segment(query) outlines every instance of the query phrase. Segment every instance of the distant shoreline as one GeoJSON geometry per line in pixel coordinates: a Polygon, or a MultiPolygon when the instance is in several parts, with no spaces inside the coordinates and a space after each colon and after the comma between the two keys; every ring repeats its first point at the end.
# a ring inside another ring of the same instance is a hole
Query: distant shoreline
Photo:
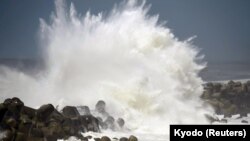
{"type": "Polygon", "coordinates": [[[209,81],[204,81],[204,83],[220,83],[225,84],[229,82],[230,81],[238,82],[245,83],[248,81],[250,81],[250,78],[245,78],[247,79],[237,79],[227,80],[223,80],[209,81]]]}

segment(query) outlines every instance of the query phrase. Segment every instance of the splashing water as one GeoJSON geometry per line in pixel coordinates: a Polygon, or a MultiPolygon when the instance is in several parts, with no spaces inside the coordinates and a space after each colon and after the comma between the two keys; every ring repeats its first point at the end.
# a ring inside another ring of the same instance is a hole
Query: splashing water
{"type": "Polygon", "coordinates": [[[195,62],[199,61],[198,50],[188,41],[179,41],[165,25],[158,24],[158,16],[149,16],[147,13],[149,8],[145,7],[145,3],[139,4],[134,1],[129,1],[124,3],[120,6],[114,8],[109,15],[103,16],[101,12],[97,15],[91,15],[88,11],[84,17],[76,12],[72,3],[69,9],[62,0],[56,2],[56,11],[51,17],[51,22],[48,23],[41,19],[41,26],[40,30],[41,40],[46,60],[46,69],[43,74],[38,77],[33,77],[9,68],[1,66],[0,71],[0,84],[1,100],[6,98],[15,96],[19,97],[24,101],[26,105],[36,107],[46,103],[52,103],[59,106],[70,105],[88,105],[92,108],[98,99],[103,99],[107,104],[107,110],[114,115],[125,118],[127,127],[133,132],[140,134],[161,134],[166,140],[169,130],[169,124],[194,123],[207,123],[204,114],[209,113],[211,109],[203,106],[199,97],[202,92],[202,79],[197,75],[204,66],[195,62]]]}

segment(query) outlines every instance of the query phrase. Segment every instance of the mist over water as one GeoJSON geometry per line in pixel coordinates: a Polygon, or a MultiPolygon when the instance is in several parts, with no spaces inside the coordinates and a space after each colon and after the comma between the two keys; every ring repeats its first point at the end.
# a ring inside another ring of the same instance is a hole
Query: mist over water
{"type": "Polygon", "coordinates": [[[205,107],[199,97],[202,92],[202,79],[197,75],[205,65],[196,63],[201,62],[199,57],[197,48],[191,44],[190,40],[184,41],[179,41],[164,24],[158,24],[158,15],[152,16],[147,14],[148,8],[143,1],[141,4],[134,1],[125,2],[114,8],[109,14],[104,16],[100,13],[94,16],[89,12],[84,15],[77,13],[72,3],[69,7],[62,1],[57,0],[55,3],[55,12],[51,16],[51,21],[45,21],[41,19],[40,33],[46,66],[45,70],[35,77],[9,68],[4,66],[0,66],[0,97],[2,101],[6,98],[16,96],[21,98],[26,105],[36,107],[46,103],[51,103],[60,107],[67,105],[87,105],[93,109],[96,102],[101,99],[107,103],[107,111],[116,117],[123,117],[126,122],[126,126],[134,132],[167,135],[169,128],[169,124],[175,124],[208,123],[203,114],[212,112],[209,107],[205,107]]]}

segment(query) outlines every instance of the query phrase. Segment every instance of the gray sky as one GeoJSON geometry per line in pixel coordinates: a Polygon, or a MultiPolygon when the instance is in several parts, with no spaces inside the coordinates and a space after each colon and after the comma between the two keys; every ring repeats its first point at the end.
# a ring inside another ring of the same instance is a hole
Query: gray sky
{"type": "MultiPolygon", "coordinates": [[[[195,35],[198,37],[193,41],[195,45],[202,49],[202,54],[205,54],[205,60],[209,62],[233,62],[237,61],[246,62],[250,62],[250,0],[151,0],[146,2],[152,5],[150,12],[150,14],[160,14],[160,21],[167,21],[167,25],[179,39],[183,40],[195,35]]],[[[50,0],[0,0],[0,58],[34,58],[39,56],[38,49],[38,39],[39,17],[48,20],[51,13],[54,9],[54,1],[50,0]]],[[[107,0],[100,2],[100,0],[72,0],[78,12],[84,13],[88,10],[92,10],[92,13],[97,13],[103,11],[109,12],[117,0],[107,0]]]]}

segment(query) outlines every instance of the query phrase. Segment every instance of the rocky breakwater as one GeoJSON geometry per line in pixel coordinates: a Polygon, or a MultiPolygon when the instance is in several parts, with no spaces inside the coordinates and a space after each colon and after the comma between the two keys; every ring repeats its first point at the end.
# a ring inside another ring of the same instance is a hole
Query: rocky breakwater
{"type": "Polygon", "coordinates": [[[204,84],[204,92],[201,97],[203,99],[214,107],[215,111],[216,114],[220,115],[224,115],[224,117],[231,117],[231,116],[236,114],[240,114],[240,117],[245,117],[249,112],[250,114],[250,81],[244,82],[246,83],[230,81],[227,83],[208,83],[204,84]]]}
{"type": "MultiPolygon", "coordinates": [[[[15,97],[10,99],[6,99],[4,102],[0,104],[0,125],[1,141],[56,141],[59,139],[67,139],[72,136],[76,137],[83,141],[87,141],[93,137],[89,136],[85,137],[80,133],[82,133],[90,131],[95,132],[101,132],[102,129],[111,127],[108,118],[105,121],[100,117],[97,118],[91,114],[89,108],[86,106],[75,107],[73,106],[65,106],[60,112],[51,104],[42,105],[40,108],[36,109],[27,106],[18,98],[15,97]],[[78,108],[82,109],[86,114],[79,114],[78,108]]],[[[96,107],[102,109],[102,114],[106,113],[110,120],[111,116],[105,112],[105,103],[103,100],[101,107],[98,103],[96,107]]],[[[94,138],[94,140],[99,141],[111,141],[110,137],[105,136],[98,138],[94,138]]],[[[137,138],[135,136],[131,136],[127,141],[137,141],[137,138]]],[[[124,140],[124,137],[120,139],[120,140],[124,140]]],[[[122,123],[124,124],[124,120],[123,122],[119,121],[122,123]]],[[[115,129],[114,125],[112,128],[115,129]]]]}

